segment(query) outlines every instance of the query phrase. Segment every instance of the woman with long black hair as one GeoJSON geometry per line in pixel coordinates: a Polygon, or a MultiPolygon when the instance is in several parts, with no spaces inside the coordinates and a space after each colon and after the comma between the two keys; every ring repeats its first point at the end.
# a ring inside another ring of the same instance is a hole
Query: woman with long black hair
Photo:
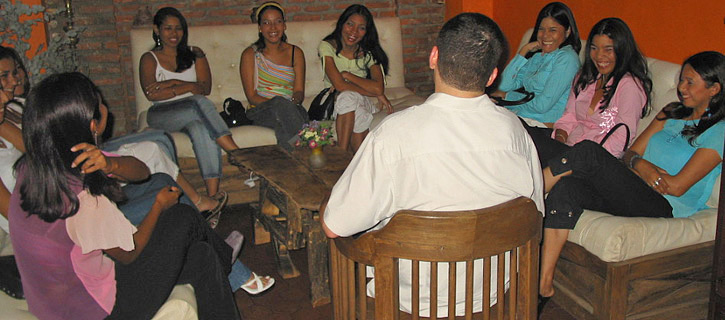
{"type": "Polygon", "coordinates": [[[356,151],[368,133],[373,119],[373,113],[377,113],[378,107],[367,97],[375,97],[378,101],[380,109],[384,109],[389,113],[393,112],[391,103],[384,94],[385,83],[384,78],[388,68],[388,57],[380,45],[377,31],[371,13],[365,6],[356,4],[348,7],[340,16],[333,32],[324,38],[318,49],[318,53],[322,61],[325,77],[324,81],[327,87],[332,87],[337,93],[333,115],[336,119],[337,143],[342,149],[356,151]]]}

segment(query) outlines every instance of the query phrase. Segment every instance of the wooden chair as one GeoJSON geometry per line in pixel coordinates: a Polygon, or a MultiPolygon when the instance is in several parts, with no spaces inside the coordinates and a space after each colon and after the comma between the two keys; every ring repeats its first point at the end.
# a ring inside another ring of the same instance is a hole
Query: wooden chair
{"type": "MultiPolygon", "coordinates": [[[[431,261],[431,297],[437,297],[438,266],[442,261],[454,267],[456,262],[464,260],[466,267],[465,319],[472,319],[473,260],[484,259],[483,292],[483,319],[489,319],[494,310],[496,319],[503,319],[506,313],[509,319],[536,319],[538,285],[539,247],[542,234],[542,216],[531,199],[520,197],[502,204],[478,210],[447,212],[429,212],[405,210],[398,211],[386,226],[380,230],[367,233],[357,239],[339,238],[330,241],[330,260],[334,319],[400,319],[398,289],[398,259],[412,259],[412,319],[419,319],[419,273],[421,261],[431,261]],[[366,266],[373,266],[375,270],[375,292],[374,311],[369,308],[366,302],[366,266]],[[489,305],[491,282],[491,256],[498,256],[497,304],[493,309],[489,305]],[[510,287],[508,293],[504,293],[505,254],[510,252],[510,287]]],[[[456,268],[450,267],[448,279],[448,301],[455,301],[456,268]]],[[[437,318],[436,299],[431,299],[430,318],[437,318]]],[[[455,319],[455,303],[449,303],[448,318],[455,319]]]]}

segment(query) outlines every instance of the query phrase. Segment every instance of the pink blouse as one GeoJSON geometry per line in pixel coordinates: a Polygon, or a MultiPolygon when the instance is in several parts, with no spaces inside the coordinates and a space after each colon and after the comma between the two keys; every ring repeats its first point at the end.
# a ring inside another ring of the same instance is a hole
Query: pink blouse
{"type": "Polygon", "coordinates": [[[77,213],[73,216],[66,219],[66,227],[69,237],[76,245],[71,252],[71,259],[74,263],[74,270],[88,292],[99,304],[104,310],[110,314],[115,303],[116,287],[114,262],[103,254],[103,250],[118,247],[126,251],[132,251],[135,247],[132,235],[138,230],[125,217],[115,204],[104,196],[94,196],[83,190],[78,196],[80,206],[77,213]]]}
{"type": "MultiPolygon", "coordinates": [[[[561,129],[568,133],[567,145],[573,145],[584,140],[590,140],[596,142],[600,142],[613,126],[619,123],[624,123],[630,128],[630,143],[634,140],[637,130],[637,126],[642,113],[642,109],[646,102],[647,97],[641,84],[628,74],[621,79],[611,100],[609,105],[603,112],[599,109],[601,105],[601,101],[597,104],[593,113],[589,115],[589,107],[595,92],[595,83],[588,85],[576,96],[571,92],[563,115],[554,125],[554,131],[551,138],[555,138],[556,129],[561,129]]],[[[626,137],[626,129],[618,128],[609,138],[603,147],[616,157],[622,156],[626,137]]],[[[607,84],[612,85],[612,78],[607,84]]]]}

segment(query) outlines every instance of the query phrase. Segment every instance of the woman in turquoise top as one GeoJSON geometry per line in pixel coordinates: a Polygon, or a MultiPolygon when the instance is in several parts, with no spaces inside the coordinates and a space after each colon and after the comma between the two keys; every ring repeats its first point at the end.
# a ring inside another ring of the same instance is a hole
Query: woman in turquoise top
{"type": "Polygon", "coordinates": [[[323,39],[318,49],[318,53],[322,61],[325,77],[325,84],[340,93],[336,97],[333,115],[336,119],[336,127],[338,146],[345,150],[356,151],[368,133],[374,115],[371,115],[379,110],[368,97],[374,97],[378,100],[380,109],[385,109],[388,113],[392,113],[392,106],[384,93],[385,82],[384,75],[388,68],[388,57],[380,45],[377,32],[372,15],[365,6],[356,4],[350,6],[342,13],[337,22],[335,30],[323,39]]]}
{"type": "Polygon", "coordinates": [[[564,3],[554,2],[548,4],[540,11],[529,43],[525,44],[504,70],[497,92],[493,93],[492,97],[509,101],[519,101],[527,95],[519,91],[520,88],[535,95],[530,101],[516,105],[508,105],[507,108],[522,118],[535,120],[531,125],[551,127],[555,121],[559,119],[564,111],[573,80],[580,67],[578,55],[581,48],[581,42],[575,20],[571,11],[564,3]]]}
{"type": "Polygon", "coordinates": [[[680,102],[667,105],[638,137],[621,162],[596,143],[586,140],[573,146],[568,152],[549,161],[549,167],[544,169],[545,189],[548,193],[544,225],[540,285],[541,297],[549,297],[554,294],[553,283],[554,270],[562,248],[584,209],[606,212],[619,216],[660,217],[688,217],[705,208],[717,177],[721,174],[725,133],[725,93],[722,88],[725,83],[725,56],[718,52],[709,51],[696,54],[683,62],[678,88],[680,102]]]}

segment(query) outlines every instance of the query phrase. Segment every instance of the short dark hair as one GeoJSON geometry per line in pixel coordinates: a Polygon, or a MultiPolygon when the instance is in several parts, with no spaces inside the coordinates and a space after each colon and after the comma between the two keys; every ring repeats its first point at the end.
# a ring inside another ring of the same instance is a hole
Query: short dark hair
{"type": "MultiPolygon", "coordinates": [[[[552,2],[543,7],[539,13],[534,28],[534,30],[530,38],[529,42],[533,42],[538,40],[538,30],[543,19],[549,17],[555,20],[559,24],[570,31],[569,35],[558,48],[561,48],[567,45],[571,45],[573,50],[577,53],[579,53],[581,49],[581,41],[577,26],[572,12],[568,6],[560,2],[552,2]]],[[[537,51],[530,51],[526,56],[527,58],[532,56],[537,51]]]]}
{"type": "Polygon", "coordinates": [[[503,56],[507,56],[508,48],[503,34],[498,25],[491,18],[479,13],[461,13],[444,24],[439,33],[436,42],[439,51],[438,60],[438,69],[442,80],[447,84],[464,91],[484,91],[488,80],[493,71],[499,64],[503,56]]]}

